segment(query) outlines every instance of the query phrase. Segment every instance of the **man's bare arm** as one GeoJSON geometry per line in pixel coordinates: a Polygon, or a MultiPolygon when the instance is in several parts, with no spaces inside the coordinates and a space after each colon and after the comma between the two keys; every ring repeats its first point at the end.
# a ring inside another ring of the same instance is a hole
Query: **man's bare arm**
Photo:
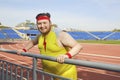
{"type": "Polygon", "coordinates": [[[68,47],[71,48],[69,52],[72,56],[73,56],[79,53],[82,48],[83,47],[79,44],[81,43],[79,43],[74,39],[67,33],[65,32],[61,32],[60,37],[60,39],[63,45],[68,47]],[[63,37],[63,35],[64,35],[64,36],[63,37]]]}
{"type": "Polygon", "coordinates": [[[17,51],[17,54],[21,55],[19,54],[24,51],[25,52],[26,52],[30,49],[37,44],[38,44],[38,39],[40,35],[39,35],[33,40],[32,40],[25,44],[25,46],[21,49],[17,51]]]}
{"type": "Polygon", "coordinates": [[[57,57],[57,61],[60,63],[63,63],[65,58],[71,58],[80,52],[82,48],[82,46],[75,40],[67,33],[65,32],[61,32],[59,36],[59,38],[60,42],[64,45],[62,46],[66,46],[70,48],[70,50],[64,55],[60,55],[57,57]]]}
{"type": "Polygon", "coordinates": [[[40,35],[36,35],[38,36],[33,40],[32,40],[25,44],[24,49],[28,50],[27,51],[37,44],[38,44],[38,39],[40,35]]]}

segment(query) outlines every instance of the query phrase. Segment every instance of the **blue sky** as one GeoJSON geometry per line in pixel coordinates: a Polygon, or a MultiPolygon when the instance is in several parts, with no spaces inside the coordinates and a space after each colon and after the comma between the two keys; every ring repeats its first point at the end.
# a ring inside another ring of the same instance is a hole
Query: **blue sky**
{"type": "Polygon", "coordinates": [[[103,30],[103,31],[107,30],[112,30],[116,28],[116,29],[120,29],[120,0],[0,0],[0,22],[5,25],[12,27],[16,26],[18,24],[27,20],[29,20],[33,22],[37,22],[35,21],[35,17],[38,13],[43,12],[48,12],[52,15],[51,16],[52,23],[54,23],[58,25],[58,27],[63,28],[73,28],[81,30],[90,31],[99,31],[103,30]]]}

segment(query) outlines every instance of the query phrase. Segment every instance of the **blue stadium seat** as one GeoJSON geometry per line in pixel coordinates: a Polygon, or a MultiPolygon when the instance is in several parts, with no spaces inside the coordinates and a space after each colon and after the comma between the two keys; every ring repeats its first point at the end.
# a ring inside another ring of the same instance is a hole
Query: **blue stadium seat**
{"type": "Polygon", "coordinates": [[[107,31],[109,32],[105,32],[101,31],[102,32],[89,32],[97,36],[102,39],[103,38],[112,33],[113,32],[107,31]]]}
{"type": "Polygon", "coordinates": [[[28,34],[38,34],[41,33],[37,30],[19,30],[20,32],[28,34]]]}
{"type": "Polygon", "coordinates": [[[115,32],[115,33],[107,38],[107,40],[120,40],[120,32],[115,32]]]}
{"type": "Polygon", "coordinates": [[[13,30],[9,28],[10,29],[2,29],[2,32],[7,35],[4,35],[7,37],[5,38],[16,39],[21,39],[21,37],[13,30]]]}
{"type": "MultiPolygon", "coordinates": [[[[120,40],[120,32],[115,32],[109,31],[105,32],[101,31],[102,32],[98,31],[100,32],[95,31],[91,32],[79,31],[72,31],[68,32],[74,39],[79,40],[98,40],[99,37],[101,40],[120,40]]],[[[10,29],[1,29],[0,32],[0,39],[4,39],[8,38],[15,39],[21,39],[21,38],[14,30],[10,29]]],[[[22,33],[24,33],[28,35],[31,39],[34,39],[36,36],[37,35],[41,33],[37,30],[17,30],[20,31],[22,33]]]]}
{"type": "Polygon", "coordinates": [[[5,36],[1,31],[0,33],[0,39],[5,39],[6,37],[5,36]]]}
{"type": "Polygon", "coordinates": [[[74,39],[79,40],[96,40],[96,38],[85,32],[68,32],[74,39]]]}

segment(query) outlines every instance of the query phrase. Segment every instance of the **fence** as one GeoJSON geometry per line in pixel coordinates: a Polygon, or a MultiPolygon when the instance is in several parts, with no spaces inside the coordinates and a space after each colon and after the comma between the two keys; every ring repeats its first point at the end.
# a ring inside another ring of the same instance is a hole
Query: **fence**
{"type": "MultiPolygon", "coordinates": [[[[36,54],[30,53],[26,53],[25,52],[21,53],[22,56],[26,56],[34,58],[33,59],[33,66],[34,67],[30,68],[26,66],[15,64],[7,61],[1,60],[0,61],[0,78],[1,78],[0,80],[39,80],[37,79],[44,80],[54,80],[54,78],[59,78],[61,80],[72,80],[70,79],[66,79],[68,78],[61,77],[57,75],[45,72],[41,70],[37,69],[37,59],[43,59],[47,60],[54,61],[56,62],[56,58],[54,57],[47,56],[36,54]],[[41,75],[41,76],[39,75],[40,73],[41,75]]],[[[103,63],[94,62],[81,60],[69,59],[65,59],[65,63],[70,64],[81,66],[83,66],[93,68],[107,70],[116,72],[120,72],[120,65],[116,65],[103,63]]],[[[0,51],[6,52],[9,53],[15,54],[18,52],[13,50],[0,49],[0,51]]]]}

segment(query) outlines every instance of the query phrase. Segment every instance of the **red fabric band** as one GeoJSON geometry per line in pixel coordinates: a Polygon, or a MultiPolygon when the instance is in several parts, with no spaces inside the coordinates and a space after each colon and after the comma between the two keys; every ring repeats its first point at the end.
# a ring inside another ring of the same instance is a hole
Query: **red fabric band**
{"type": "Polygon", "coordinates": [[[66,55],[70,58],[72,58],[72,55],[70,53],[66,53],[66,55]]]}
{"type": "Polygon", "coordinates": [[[44,37],[44,42],[43,43],[45,51],[46,51],[46,45],[47,43],[44,37]]]}
{"type": "Polygon", "coordinates": [[[25,52],[27,52],[27,50],[25,48],[21,49],[25,52]]]}
{"type": "Polygon", "coordinates": [[[46,16],[40,16],[37,18],[37,22],[39,20],[45,20],[43,19],[50,20],[50,18],[46,16]]]}

